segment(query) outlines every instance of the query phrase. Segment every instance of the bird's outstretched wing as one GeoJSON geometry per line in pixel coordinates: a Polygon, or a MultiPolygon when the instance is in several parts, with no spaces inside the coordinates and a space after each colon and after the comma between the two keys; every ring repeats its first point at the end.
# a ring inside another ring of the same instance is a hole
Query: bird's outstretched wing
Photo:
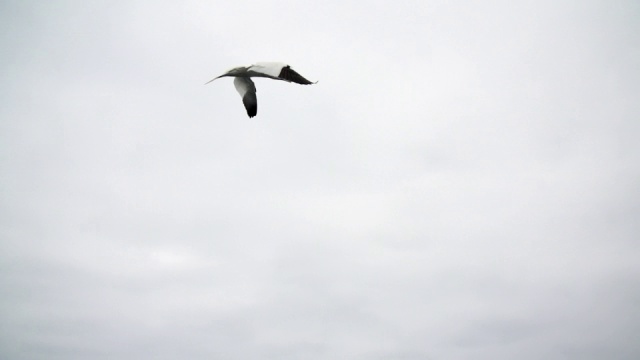
{"type": "Polygon", "coordinates": [[[257,100],[255,84],[250,78],[246,77],[236,77],[234,80],[234,84],[238,92],[242,98],[247,113],[250,118],[256,116],[257,112],[257,100]]]}
{"type": "Polygon", "coordinates": [[[306,85],[310,84],[314,84],[315,83],[308,80],[299,74],[295,71],[288,65],[285,65],[287,66],[282,67],[278,77],[283,80],[300,84],[306,85]]]}

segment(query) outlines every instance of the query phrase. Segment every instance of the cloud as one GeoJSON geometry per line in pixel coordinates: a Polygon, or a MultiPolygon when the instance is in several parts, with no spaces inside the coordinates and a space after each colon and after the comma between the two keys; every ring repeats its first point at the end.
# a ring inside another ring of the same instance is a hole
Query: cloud
{"type": "Polygon", "coordinates": [[[637,6],[629,2],[523,2],[516,4],[405,2],[287,4],[279,2],[217,4],[204,2],[166,3],[139,1],[123,4],[80,4],[63,1],[48,5],[2,4],[3,21],[0,144],[2,201],[0,207],[0,317],[0,358],[123,358],[350,358],[354,359],[637,358],[638,245],[638,102],[637,6]],[[201,85],[228,67],[268,60],[285,61],[319,84],[307,88],[258,78],[260,113],[248,120],[230,81],[201,85]]]}

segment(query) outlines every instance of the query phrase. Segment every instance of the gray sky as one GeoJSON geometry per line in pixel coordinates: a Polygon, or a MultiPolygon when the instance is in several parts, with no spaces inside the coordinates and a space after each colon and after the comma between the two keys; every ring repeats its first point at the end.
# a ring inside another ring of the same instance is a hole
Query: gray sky
{"type": "Polygon", "coordinates": [[[364,2],[204,1],[3,1],[0,5],[0,359],[403,359],[640,359],[640,142],[640,6],[637,1],[373,1],[364,2]],[[258,117],[249,119],[229,78],[202,85],[231,67],[258,61],[284,61],[318,85],[308,86],[258,79],[258,117]]]}

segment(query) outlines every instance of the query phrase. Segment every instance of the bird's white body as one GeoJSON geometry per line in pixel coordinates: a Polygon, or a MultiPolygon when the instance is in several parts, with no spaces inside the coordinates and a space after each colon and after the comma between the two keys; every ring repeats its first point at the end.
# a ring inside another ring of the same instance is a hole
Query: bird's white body
{"type": "Polygon", "coordinates": [[[271,62],[259,62],[249,67],[248,71],[256,73],[255,77],[256,76],[260,77],[260,76],[273,78],[277,80],[282,68],[288,66],[283,63],[271,62]]]}
{"type": "Polygon", "coordinates": [[[230,76],[235,77],[234,84],[238,92],[242,98],[249,117],[254,117],[257,113],[257,104],[256,89],[251,77],[263,77],[306,85],[314,83],[306,79],[292,69],[287,64],[274,62],[259,62],[255,64],[247,67],[236,67],[229,70],[224,74],[213,79],[206,83],[207,84],[221,77],[230,76]]]}

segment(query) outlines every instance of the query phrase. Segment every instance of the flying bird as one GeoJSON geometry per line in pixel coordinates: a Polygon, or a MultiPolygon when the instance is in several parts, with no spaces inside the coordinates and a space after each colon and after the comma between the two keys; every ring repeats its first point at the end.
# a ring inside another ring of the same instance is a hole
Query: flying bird
{"type": "Polygon", "coordinates": [[[296,83],[306,85],[318,83],[307,80],[295,71],[288,65],[283,63],[269,62],[260,62],[247,67],[236,67],[229,70],[225,73],[205,83],[205,85],[221,77],[235,77],[234,82],[236,89],[240,95],[248,115],[251,118],[257,115],[257,105],[256,88],[254,83],[250,77],[262,77],[296,83]]]}

